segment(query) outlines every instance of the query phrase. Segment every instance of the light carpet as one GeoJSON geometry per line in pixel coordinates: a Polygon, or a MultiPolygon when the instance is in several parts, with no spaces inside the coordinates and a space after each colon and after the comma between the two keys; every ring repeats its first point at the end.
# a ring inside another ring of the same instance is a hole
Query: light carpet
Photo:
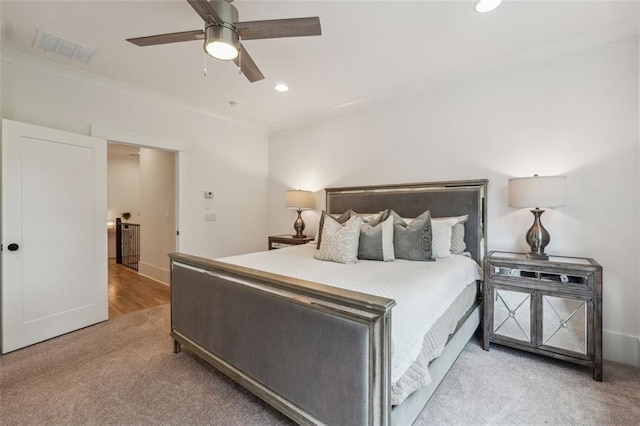
{"type": "MultiPolygon", "coordinates": [[[[164,306],[126,315],[0,357],[0,424],[194,424],[227,425],[291,425],[289,420],[203,362],[186,352],[173,355],[169,327],[169,306],[164,306]]],[[[640,424],[640,369],[608,362],[604,365],[604,383],[592,381],[589,369],[567,363],[495,346],[487,353],[471,340],[417,421],[416,425],[461,424],[634,424],[640,424]]]]}

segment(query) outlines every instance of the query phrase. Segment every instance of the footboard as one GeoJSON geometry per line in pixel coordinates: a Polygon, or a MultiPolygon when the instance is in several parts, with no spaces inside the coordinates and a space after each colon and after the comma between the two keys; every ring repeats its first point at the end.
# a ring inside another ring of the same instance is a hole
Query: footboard
{"type": "Polygon", "coordinates": [[[213,365],[234,380],[300,424],[390,425],[390,352],[391,308],[396,304],[393,300],[295,279],[183,254],[171,254],[171,334],[178,350],[183,346],[213,365]]]}

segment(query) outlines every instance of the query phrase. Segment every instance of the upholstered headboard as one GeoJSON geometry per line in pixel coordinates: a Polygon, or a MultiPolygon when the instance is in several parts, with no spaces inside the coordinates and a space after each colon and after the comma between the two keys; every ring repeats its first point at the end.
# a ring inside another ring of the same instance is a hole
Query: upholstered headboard
{"type": "Polygon", "coordinates": [[[423,183],[371,186],[332,188],[326,188],[326,212],[331,213],[342,213],[350,208],[359,213],[374,213],[390,208],[394,210],[403,217],[416,217],[425,211],[430,210],[432,217],[458,216],[468,214],[469,218],[465,225],[465,241],[467,248],[473,259],[480,263],[486,251],[486,199],[488,179],[476,180],[423,183]]]}

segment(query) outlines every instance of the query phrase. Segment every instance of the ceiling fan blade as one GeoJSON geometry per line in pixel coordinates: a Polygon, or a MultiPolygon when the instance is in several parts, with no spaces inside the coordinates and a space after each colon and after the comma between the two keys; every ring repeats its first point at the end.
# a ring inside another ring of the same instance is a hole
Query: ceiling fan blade
{"type": "Polygon", "coordinates": [[[237,28],[242,40],[277,38],[307,36],[314,36],[321,35],[321,27],[319,17],[308,17],[304,18],[281,19],[256,21],[238,22],[233,25],[237,28]]]}
{"type": "Polygon", "coordinates": [[[240,45],[240,55],[233,60],[236,65],[240,64],[241,70],[242,72],[251,83],[264,79],[264,76],[259,69],[244,47],[245,46],[240,45]]]}
{"type": "Polygon", "coordinates": [[[126,40],[140,47],[163,44],[199,40],[204,40],[204,32],[201,30],[195,30],[193,31],[188,31],[172,33],[150,36],[126,39],[126,40]]]}
{"type": "Polygon", "coordinates": [[[187,0],[187,1],[206,23],[221,23],[223,22],[219,15],[210,3],[206,0],[187,0]]]}

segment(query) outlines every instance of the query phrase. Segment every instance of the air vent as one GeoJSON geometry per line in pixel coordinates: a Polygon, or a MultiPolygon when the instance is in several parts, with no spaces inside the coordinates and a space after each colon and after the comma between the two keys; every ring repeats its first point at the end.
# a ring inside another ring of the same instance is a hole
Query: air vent
{"type": "Polygon", "coordinates": [[[81,45],[77,43],[46,32],[38,31],[34,46],[46,52],[54,53],[67,58],[74,59],[82,63],[88,63],[92,58],[95,52],[95,49],[81,45]]]}

